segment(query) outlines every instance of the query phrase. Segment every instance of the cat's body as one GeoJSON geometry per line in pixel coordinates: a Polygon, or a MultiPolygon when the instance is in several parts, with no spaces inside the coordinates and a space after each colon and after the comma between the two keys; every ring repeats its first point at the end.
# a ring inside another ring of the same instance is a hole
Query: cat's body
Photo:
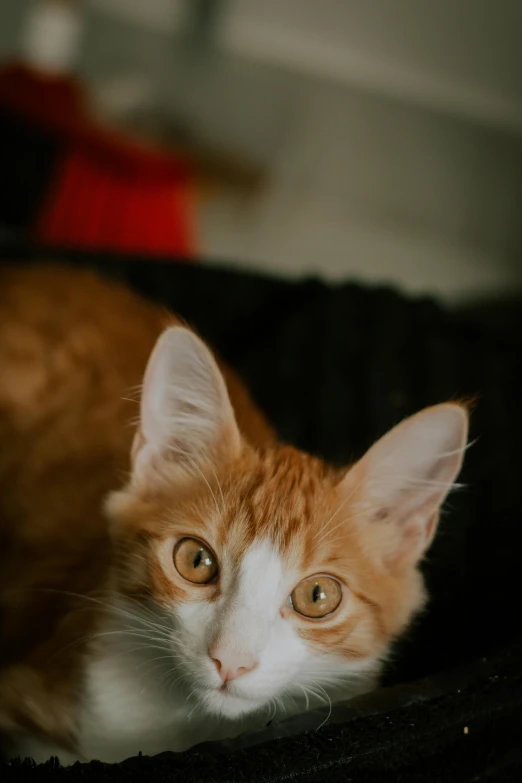
{"type": "Polygon", "coordinates": [[[459,469],[466,435],[466,415],[459,405],[441,405],[409,420],[383,439],[352,470],[338,470],[280,443],[236,376],[214,360],[198,338],[176,324],[174,317],[119,285],[110,283],[87,271],[37,266],[28,268],[0,270],[0,725],[11,741],[13,751],[43,759],[58,750],[65,761],[83,757],[114,761],[134,754],[180,750],[200,741],[233,735],[308,706],[354,695],[372,687],[390,644],[424,603],[423,582],[415,566],[434,534],[439,507],[459,469]],[[147,366],[140,408],[137,393],[147,366]]]}
{"type": "MultiPolygon", "coordinates": [[[[28,268],[4,267],[0,274],[0,727],[14,724],[55,735],[56,741],[68,745],[76,731],[70,716],[83,669],[84,642],[99,622],[98,603],[78,600],[76,594],[102,595],[95,600],[108,601],[110,549],[102,501],[108,492],[120,486],[129,470],[129,459],[139,407],[139,392],[145,367],[155,343],[165,326],[177,322],[171,314],[89,271],[38,265],[28,268]],[[63,622],[72,606],[74,619],[63,622]]],[[[274,440],[273,433],[233,373],[225,369],[232,399],[247,436],[257,445],[274,440]]],[[[130,662],[118,647],[115,674],[130,662]]],[[[92,726],[107,736],[98,712],[92,726]]],[[[105,677],[102,665],[93,667],[93,682],[100,667],[100,681],[105,677]]],[[[32,742],[26,749],[36,755],[32,742]]],[[[41,757],[49,755],[44,743],[41,757]]]]}

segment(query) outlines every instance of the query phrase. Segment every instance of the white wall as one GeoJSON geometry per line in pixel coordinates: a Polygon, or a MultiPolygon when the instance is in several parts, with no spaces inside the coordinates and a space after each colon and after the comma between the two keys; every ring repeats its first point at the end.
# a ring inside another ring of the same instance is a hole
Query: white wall
{"type": "Polygon", "coordinates": [[[205,225],[208,246],[225,258],[248,259],[254,266],[292,274],[317,273],[335,280],[350,277],[395,283],[413,292],[434,292],[450,300],[508,291],[521,276],[522,239],[519,216],[522,199],[522,153],[520,141],[496,131],[340,86],[311,80],[304,85],[297,76],[284,85],[288,99],[279,101],[286,116],[280,135],[271,127],[272,155],[270,162],[273,184],[266,198],[246,209],[234,204],[209,204],[205,225]]]}
{"type": "Polygon", "coordinates": [[[184,10],[184,0],[84,0],[86,6],[107,16],[149,28],[163,34],[175,30],[182,21],[184,10]]]}
{"type": "MultiPolygon", "coordinates": [[[[233,207],[210,208],[207,227],[209,243],[224,256],[251,258],[255,265],[296,273],[310,270],[336,279],[351,275],[370,280],[388,280],[415,292],[432,291],[450,299],[499,293],[522,281],[522,234],[518,215],[522,198],[522,4],[517,0],[364,0],[229,0],[230,15],[224,19],[220,37],[227,50],[262,63],[284,65],[287,77],[273,75],[271,91],[274,121],[269,123],[270,105],[266,100],[260,127],[270,128],[271,166],[275,185],[268,199],[246,213],[233,207]]],[[[243,109],[239,94],[234,113],[240,126],[243,109]]],[[[246,128],[254,125],[251,107],[245,119],[246,128]]]]}
{"type": "Polygon", "coordinates": [[[263,0],[228,0],[228,13],[223,26],[223,39],[227,46],[248,56],[254,56],[384,93],[479,119],[522,128],[522,3],[517,0],[263,0]]]}

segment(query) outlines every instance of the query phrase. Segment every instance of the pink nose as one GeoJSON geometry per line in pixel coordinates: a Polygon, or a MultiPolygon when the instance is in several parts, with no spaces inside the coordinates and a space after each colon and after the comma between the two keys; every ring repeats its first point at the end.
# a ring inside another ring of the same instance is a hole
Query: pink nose
{"type": "Polygon", "coordinates": [[[237,656],[221,653],[218,651],[211,651],[210,656],[215,665],[219,675],[225,684],[242,676],[253,670],[257,663],[248,655],[237,656]]]}

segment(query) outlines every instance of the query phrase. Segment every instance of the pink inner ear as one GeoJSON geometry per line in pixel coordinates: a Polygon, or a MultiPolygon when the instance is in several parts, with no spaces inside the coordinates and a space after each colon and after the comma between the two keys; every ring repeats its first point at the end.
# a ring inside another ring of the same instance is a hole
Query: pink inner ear
{"type": "MultiPolygon", "coordinates": [[[[393,569],[401,566],[408,561],[412,560],[412,553],[420,554],[425,547],[424,529],[421,525],[414,523],[406,523],[401,529],[399,535],[399,544],[392,548],[391,552],[385,560],[389,568],[393,569]]],[[[414,560],[418,559],[415,556],[414,560]]]]}
{"type": "Polygon", "coordinates": [[[399,523],[395,532],[395,542],[385,559],[389,568],[397,568],[409,563],[417,562],[427,550],[434,536],[439,516],[439,511],[435,511],[425,522],[422,516],[414,515],[412,519],[406,519],[401,523],[399,523]]]}
{"type": "Polygon", "coordinates": [[[160,336],[152,353],[145,373],[140,410],[140,431],[135,438],[131,454],[135,471],[139,471],[155,460],[156,470],[163,465],[170,467],[174,455],[184,457],[184,464],[198,465],[225,455],[229,456],[238,454],[241,444],[239,432],[224,379],[213,356],[203,342],[185,327],[172,326],[160,336]]]}
{"type": "Polygon", "coordinates": [[[380,507],[374,514],[374,521],[379,522],[383,522],[388,520],[390,515],[390,511],[388,507],[380,507]]]}

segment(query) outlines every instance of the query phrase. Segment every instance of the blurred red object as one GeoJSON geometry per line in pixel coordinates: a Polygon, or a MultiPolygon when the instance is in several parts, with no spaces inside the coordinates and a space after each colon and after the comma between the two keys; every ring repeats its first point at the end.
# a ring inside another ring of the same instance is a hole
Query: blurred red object
{"type": "Polygon", "coordinates": [[[193,175],[188,161],[149,147],[95,121],[89,114],[81,87],[70,78],[42,75],[22,65],[13,65],[0,70],[0,107],[3,117],[26,124],[32,133],[53,139],[54,160],[49,172],[37,214],[28,228],[35,240],[46,245],[110,250],[151,255],[193,257],[195,253],[195,207],[193,175]]]}

